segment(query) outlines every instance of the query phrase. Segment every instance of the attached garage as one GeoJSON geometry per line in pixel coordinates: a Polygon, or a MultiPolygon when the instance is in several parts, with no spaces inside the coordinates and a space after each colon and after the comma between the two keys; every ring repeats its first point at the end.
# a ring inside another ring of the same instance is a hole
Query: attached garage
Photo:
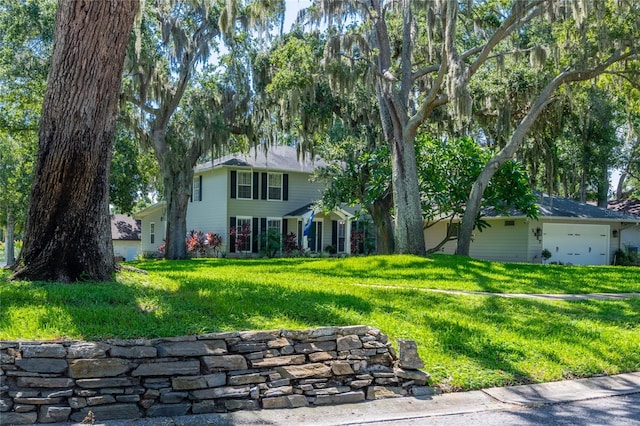
{"type": "Polygon", "coordinates": [[[594,224],[559,223],[543,223],[543,239],[542,243],[543,249],[549,250],[551,254],[550,262],[561,262],[565,264],[584,265],[604,265],[609,264],[610,254],[610,225],[594,224]]]}

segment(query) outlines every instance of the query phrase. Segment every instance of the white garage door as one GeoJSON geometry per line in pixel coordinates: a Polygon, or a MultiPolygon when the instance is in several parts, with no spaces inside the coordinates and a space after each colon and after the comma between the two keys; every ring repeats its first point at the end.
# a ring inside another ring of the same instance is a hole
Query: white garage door
{"type": "Polygon", "coordinates": [[[552,256],[548,262],[557,262],[568,263],[576,265],[601,265],[609,263],[609,241],[610,225],[592,225],[557,223],[545,223],[543,226],[543,247],[549,250],[552,256]]]}

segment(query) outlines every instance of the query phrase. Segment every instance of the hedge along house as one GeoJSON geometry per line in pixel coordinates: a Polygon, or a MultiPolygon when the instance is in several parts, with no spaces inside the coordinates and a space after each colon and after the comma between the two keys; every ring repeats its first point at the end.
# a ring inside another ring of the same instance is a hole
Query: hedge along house
{"type": "MultiPolygon", "coordinates": [[[[223,251],[239,255],[248,255],[259,253],[264,244],[264,236],[269,232],[283,236],[293,234],[296,243],[306,250],[321,252],[331,246],[331,251],[348,254],[350,250],[351,224],[354,214],[339,208],[327,213],[315,206],[325,187],[324,183],[310,179],[317,167],[325,166],[325,162],[319,158],[299,158],[295,148],[287,146],[259,146],[246,153],[232,154],[206,162],[195,167],[191,198],[187,211],[187,230],[218,233],[223,239],[223,251]],[[236,236],[230,236],[232,228],[236,230],[236,236]],[[245,232],[240,240],[237,235],[245,232]]],[[[159,203],[138,213],[134,216],[142,221],[142,251],[155,252],[162,243],[165,233],[165,203],[159,203]]]]}
{"type": "MultiPolygon", "coordinates": [[[[496,215],[491,211],[483,211],[483,219],[491,226],[480,231],[475,229],[470,250],[470,257],[495,261],[543,263],[542,252],[546,248],[551,254],[550,262],[579,265],[604,265],[612,263],[616,250],[640,246],[640,217],[558,197],[551,197],[543,195],[538,203],[539,213],[538,221],[529,219],[516,210],[509,216],[496,215]]],[[[444,222],[439,223],[425,230],[425,239],[427,248],[434,246],[446,236],[447,226],[454,226],[454,236],[459,223],[455,221],[450,225],[444,222]]],[[[448,242],[441,250],[445,253],[455,253],[456,240],[448,242]]]]}

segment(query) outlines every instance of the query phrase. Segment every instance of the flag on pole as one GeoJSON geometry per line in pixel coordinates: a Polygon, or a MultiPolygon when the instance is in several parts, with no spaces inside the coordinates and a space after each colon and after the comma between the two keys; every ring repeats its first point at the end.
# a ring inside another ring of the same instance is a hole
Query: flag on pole
{"type": "Polygon", "coordinates": [[[315,211],[313,210],[310,215],[306,224],[305,225],[303,232],[303,236],[308,236],[312,225],[315,214],[315,211]]]}

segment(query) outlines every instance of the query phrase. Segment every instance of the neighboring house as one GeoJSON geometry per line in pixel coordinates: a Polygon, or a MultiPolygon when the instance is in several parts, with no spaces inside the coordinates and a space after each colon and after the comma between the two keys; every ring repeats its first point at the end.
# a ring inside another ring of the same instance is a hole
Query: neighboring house
{"type": "MultiPolygon", "coordinates": [[[[332,246],[337,253],[349,253],[351,229],[353,214],[343,209],[337,209],[328,213],[314,207],[314,203],[321,198],[324,184],[320,182],[313,182],[309,179],[316,168],[326,164],[320,158],[299,158],[294,147],[281,146],[260,147],[251,149],[248,154],[232,154],[195,166],[191,198],[187,211],[187,230],[217,233],[223,237],[223,252],[243,254],[258,253],[262,244],[261,236],[270,230],[281,235],[294,234],[299,245],[308,250],[321,252],[332,246]],[[235,239],[229,235],[232,227],[240,231],[245,227],[249,230],[248,240],[236,248],[235,239]]],[[[147,252],[157,251],[165,235],[165,203],[159,203],[135,214],[135,218],[142,220],[142,251],[147,252]]]]}
{"type": "MultiPolygon", "coordinates": [[[[627,227],[621,230],[621,247],[633,252],[638,252],[640,248],[640,226],[634,226],[630,227],[627,227]]],[[[632,215],[640,218],[640,200],[625,200],[621,201],[609,201],[608,206],[609,209],[619,212],[632,215]]]]}
{"type": "Polygon", "coordinates": [[[111,230],[115,260],[134,260],[141,250],[141,238],[140,221],[136,220],[128,215],[117,214],[111,216],[111,230]]]}
{"type": "MultiPolygon", "coordinates": [[[[532,220],[516,212],[509,216],[499,216],[485,210],[483,218],[492,226],[481,231],[475,229],[469,255],[476,258],[497,261],[542,263],[541,253],[545,249],[549,250],[552,257],[547,261],[579,265],[596,265],[611,264],[615,250],[640,246],[640,217],[590,205],[563,198],[544,196],[538,204],[540,216],[538,220],[532,220]]],[[[443,222],[425,230],[426,248],[435,246],[445,236],[448,224],[443,222]]],[[[441,250],[446,253],[455,253],[456,240],[447,243],[441,250]]],[[[456,222],[450,226],[459,226],[456,222]]]]}

